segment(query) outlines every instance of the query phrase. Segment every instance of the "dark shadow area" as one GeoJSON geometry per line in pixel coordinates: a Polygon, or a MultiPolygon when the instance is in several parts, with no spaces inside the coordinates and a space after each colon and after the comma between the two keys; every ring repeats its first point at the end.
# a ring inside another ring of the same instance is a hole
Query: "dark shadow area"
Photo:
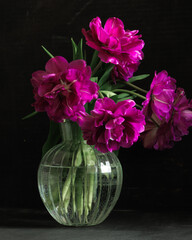
{"type": "Polygon", "coordinates": [[[46,210],[45,211],[26,209],[0,209],[0,226],[6,228],[12,227],[17,228],[57,228],[62,226],[57,223],[57,222],[52,219],[52,218],[46,210]]]}

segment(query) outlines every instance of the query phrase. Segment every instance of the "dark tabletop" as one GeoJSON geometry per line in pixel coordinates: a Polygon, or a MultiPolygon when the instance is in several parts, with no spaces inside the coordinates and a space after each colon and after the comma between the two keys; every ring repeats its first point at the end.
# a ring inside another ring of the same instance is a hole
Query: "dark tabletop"
{"type": "Polygon", "coordinates": [[[24,210],[2,209],[0,211],[0,240],[58,240],[63,239],[67,240],[84,239],[94,240],[99,239],[108,240],[106,239],[115,240],[160,240],[158,239],[167,240],[192,240],[192,212],[151,212],[129,211],[113,211],[105,221],[99,225],[90,227],[66,227],[59,224],[52,219],[46,211],[32,210],[24,210]]]}

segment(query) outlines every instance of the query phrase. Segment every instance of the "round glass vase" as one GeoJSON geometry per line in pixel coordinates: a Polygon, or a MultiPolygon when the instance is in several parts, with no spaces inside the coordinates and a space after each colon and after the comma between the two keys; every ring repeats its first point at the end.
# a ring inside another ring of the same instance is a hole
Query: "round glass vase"
{"type": "Polygon", "coordinates": [[[83,139],[81,135],[81,130],[75,122],[70,121],[66,121],[60,124],[61,133],[63,139],[62,143],[55,146],[46,153],[42,159],[38,171],[38,186],[41,198],[50,215],[59,223],[68,226],[88,226],[98,224],[105,220],[115,205],[119,197],[121,191],[123,174],[121,165],[118,159],[114,153],[102,153],[98,151],[93,147],[87,144],[83,139]]]}

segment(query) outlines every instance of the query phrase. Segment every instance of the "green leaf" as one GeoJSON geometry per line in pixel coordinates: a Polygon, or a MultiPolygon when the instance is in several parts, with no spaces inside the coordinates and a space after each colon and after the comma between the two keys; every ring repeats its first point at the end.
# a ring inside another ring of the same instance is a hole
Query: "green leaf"
{"type": "Polygon", "coordinates": [[[77,48],[77,46],[72,37],[71,39],[73,52],[73,60],[76,60],[77,48]]]}
{"type": "Polygon", "coordinates": [[[132,95],[131,95],[128,93],[122,93],[118,95],[118,102],[123,101],[129,99],[133,99],[136,97],[132,95]]]}
{"type": "Polygon", "coordinates": [[[132,95],[129,96],[124,98],[118,99],[118,102],[126,100],[131,99],[131,100],[135,98],[135,96],[130,96],[132,95]]]}
{"type": "Polygon", "coordinates": [[[126,86],[126,84],[125,83],[121,83],[117,82],[119,83],[114,84],[116,83],[113,84],[112,89],[118,89],[126,86]]]}
{"type": "Polygon", "coordinates": [[[109,65],[104,73],[100,79],[98,84],[100,87],[107,81],[112,70],[114,66],[113,64],[109,64],[109,65]]]}
{"type": "Polygon", "coordinates": [[[111,89],[112,91],[112,87],[113,87],[110,82],[105,82],[107,83],[103,84],[101,88],[99,88],[105,90],[106,89],[110,91],[111,89]]]}
{"type": "Polygon", "coordinates": [[[150,74],[143,74],[141,75],[135,76],[129,79],[129,82],[132,83],[139,80],[142,80],[150,76],[150,74]]]}
{"type": "Polygon", "coordinates": [[[74,41],[72,37],[71,39],[73,52],[73,60],[82,59],[83,59],[83,39],[81,39],[79,43],[78,42],[78,46],[74,41]]]}
{"type": "Polygon", "coordinates": [[[115,104],[116,103],[118,102],[118,95],[113,95],[115,96],[110,97],[113,101],[114,99],[115,104]]]}
{"type": "Polygon", "coordinates": [[[25,120],[34,116],[39,112],[35,111],[31,113],[22,118],[22,120],[25,120]]]}
{"type": "Polygon", "coordinates": [[[90,64],[92,71],[94,69],[99,61],[98,55],[98,51],[95,50],[92,57],[91,64],[90,64]]]}
{"type": "Polygon", "coordinates": [[[83,59],[83,39],[81,39],[77,47],[77,50],[76,59],[83,59]]]}
{"type": "Polygon", "coordinates": [[[125,98],[131,95],[128,93],[122,93],[118,95],[118,99],[125,98]]]}
{"type": "Polygon", "coordinates": [[[43,146],[42,151],[42,155],[43,157],[45,153],[54,146],[59,143],[59,141],[61,138],[59,124],[55,122],[51,121],[50,122],[49,133],[46,141],[43,146]]]}
{"type": "Polygon", "coordinates": [[[101,90],[100,92],[109,98],[115,95],[117,95],[113,92],[105,90],[101,90]]]}
{"type": "Polygon", "coordinates": [[[93,82],[96,82],[97,84],[98,80],[98,77],[92,77],[89,79],[93,82]]]}
{"type": "Polygon", "coordinates": [[[52,58],[54,58],[54,57],[43,45],[41,46],[46,53],[52,58]]]}

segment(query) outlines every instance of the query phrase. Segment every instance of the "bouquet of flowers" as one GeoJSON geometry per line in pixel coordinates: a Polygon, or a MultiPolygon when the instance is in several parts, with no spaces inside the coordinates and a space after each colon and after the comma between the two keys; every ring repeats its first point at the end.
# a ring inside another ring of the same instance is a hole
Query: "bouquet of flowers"
{"type": "MultiPolygon", "coordinates": [[[[94,50],[90,64],[86,60],[86,55],[83,49],[83,39],[77,45],[72,38],[73,62],[68,62],[63,56],[54,56],[44,47],[44,49],[50,57],[45,66],[45,70],[40,70],[33,73],[31,81],[33,88],[35,102],[32,104],[36,111],[26,117],[30,117],[38,112],[46,112],[50,120],[50,128],[48,138],[43,147],[43,156],[50,149],[57,144],[60,138],[60,133],[58,129],[58,123],[62,123],[68,120],[76,123],[80,127],[82,135],[88,145],[92,145],[99,151],[103,153],[118,151],[120,147],[127,148],[131,147],[134,143],[141,139],[145,148],[153,148],[159,150],[173,147],[175,141],[180,141],[183,136],[188,134],[189,127],[192,126],[192,102],[187,99],[183,88],[177,88],[175,79],[169,76],[165,70],[154,74],[149,92],[134,84],[149,77],[150,74],[134,75],[141,61],[144,57],[143,51],[144,43],[138,30],[125,30],[123,22],[119,19],[115,17],[108,18],[103,28],[100,18],[96,17],[89,24],[90,30],[81,29],[86,40],[86,44],[94,50]]],[[[68,213],[69,199],[72,198],[72,206],[73,212],[81,221],[84,211],[86,222],[92,207],[94,192],[96,193],[97,188],[94,184],[94,175],[87,176],[82,180],[82,172],[78,172],[76,168],[73,173],[70,171],[65,173],[66,181],[64,185],[58,189],[62,188],[62,199],[60,203],[53,189],[53,200],[58,202],[58,210],[62,204],[65,209],[65,213],[68,213]],[[82,185],[83,180],[86,185],[83,191],[82,185]],[[74,188],[75,181],[78,187],[74,188]],[[82,199],[85,201],[83,206],[82,199]]],[[[77,154],[78,158],[76,162],[76,167],[82,162],[81,155],[77,154]]]]}
{"type": "MultiPolygon", "coordinates": [[[[192,102],[187,99],[183,88],[177,88],[175,79],[169,76],[165,70],[155,74],[148,92],[135,85],[135,82],[145,79],[149,74],[133,76],[144,56],[142,50],[144,46],[144,42],[141,38],[142,36],[138,34],[138,30],[125,30],[123,22],[119,19],[115,17],[108,18],[103,28],[100,18],[96,17],[89,24],[90,30],[81,29],[87,45],[95,50],[90,64],[87,64],[83,50],[82,38],[77,46],[72,38],[73,56],[73,61],[69,63],[63,56],[54,56],[44,48],[51,58],[46,64],[44,71],[37,71],[32,74],[31,82],[34,89],[34,95],[35,101],[33,105],[35,109],[35,113],[40,112],[46,112],[51,121],[58,122],[63,122],[66,118],[76,122],[82,128],[83,137],[89,145],[94,145],[96,149],[102,152],[114,151],[122,147],[128,148],[141,137],[144,147],[149,148],[153,148],[162,150],[173,147],[174,141],[180,141],[183,136],[188,134],[188,129],[192,124],[192,102]]],[[[46,146],[45,152],[52,146],[46,146]]]]}

